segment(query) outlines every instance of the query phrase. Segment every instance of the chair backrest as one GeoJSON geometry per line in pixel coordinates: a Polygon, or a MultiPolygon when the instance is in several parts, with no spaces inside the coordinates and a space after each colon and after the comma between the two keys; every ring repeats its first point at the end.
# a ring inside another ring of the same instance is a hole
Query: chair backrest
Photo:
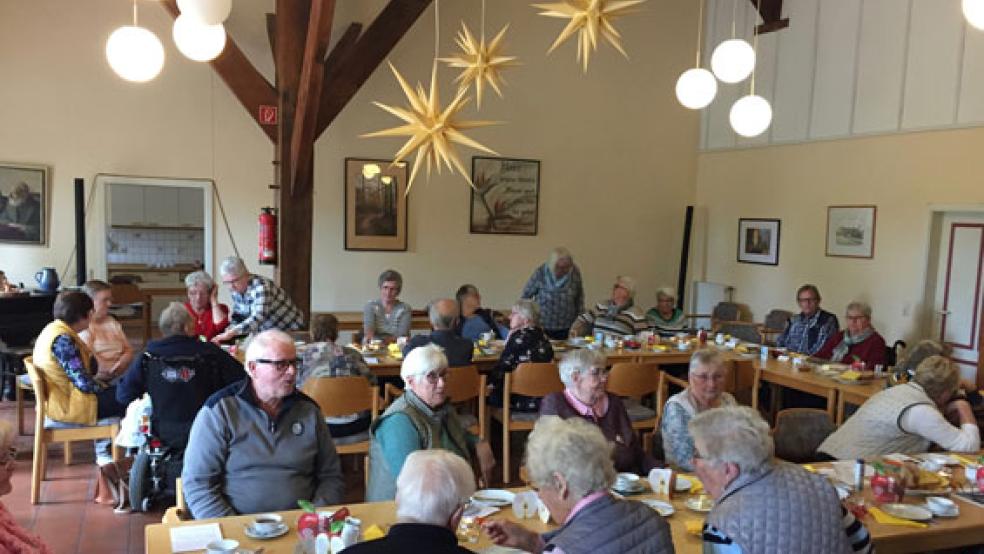
{"type": "Polygon", "coordinates": [[[509,375],[511,379],[511,393],[534,397],[543,397],[551,393],[563,391],[564,386],[559,377],[559,370],[556,363],[522,363],[509,375]]]}
{"type": "Polygon", "coordinates": [[[623,397],[639,398],[659,391],[660,385],[660,374],[657,363],[626,363],[613,363],[607,382],[607,390],[616,395],[623,397]]]}
{"type": "Polygon", "coordinates": [[[731,302],[720,302],[713,308],[712,318],[719,321],[735,321],[739,320],[740,309],[737,303],[731,302]]]}
{"type": "Polygon", "coordinates": [[[896,340],[891,347],[886,347],[886,367],[892,367],[896,365],[899,357],[900,352],[906,351],[907,343],[902,340],[896,340]]]}
{"type": "Polygon", "coordinates": [[[728,334],[740,339],[744,341],[758,344],[762,343],[762,337],[755,324],[745,324],[732,322],[722,324],[718,327],[717,332],[728,334]]]}
{"type": "Polygon", "coordinates": [[[787,323],[792,316],[792,312],[780,309],[772,309],[766,316],[764,322],[764,328],[772,330],[784,330],[787,323]]]}
{"type": "Polygon", "coordinates": [[[816,460],[816,450],[820,445],[836,428],[828,413],[824,410],[805,408],[791,408],[782,410],[777,414],[773,437],[775,444],[775,456],[797,464],[816,460]]]}
{"type": "Polygon", "coordinates": [[[123,283],[119,284],[111,284],[111,290],[114,304],[118,305],[140,303],[144,302],[144,297],[137,285],[130,283],[123,283]]]}
{"type": "Polygon", "coordinates": [[[325,417],[338,417],[366,410],[370,410],[374,419],[378,412],[378,387],[373,387],[365,377],[359,376],[342,376],[338,377],[317,377],[306,380],[302,388],[303,392],[315,400],[325,417]]]}
{"type": "Polygon", "coordinates": [[[485,391],[480,391],[481,376],[475,365],[452,367],[448,369],[448,376],[445,382],[445,394],[450,397],[454,403],[464,402],[476,398],[485,391]]]}
{"type": "Polygon", "coordinates": [[[36,401],[36,405],[41,407],[41,411],[43,411],[47,400],[47,392],[46,383],[41,373],[33,363],[33,356],[28,356],[23,359],[23,363],[31,380],[36,401]]]}

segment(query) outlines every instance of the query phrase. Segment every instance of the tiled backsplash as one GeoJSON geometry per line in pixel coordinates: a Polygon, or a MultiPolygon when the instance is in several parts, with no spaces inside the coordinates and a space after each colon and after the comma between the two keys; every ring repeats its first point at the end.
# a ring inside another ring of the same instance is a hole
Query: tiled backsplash
{"type": "Polygon", "coordinates": [[[170,266],[176,264],[185,264],[200,263],[204,256],[204,238],[202,230],[159,229],[125,229],[116,228],[108,230],[107,241],[107,263],[127,263],[170,266]]]}

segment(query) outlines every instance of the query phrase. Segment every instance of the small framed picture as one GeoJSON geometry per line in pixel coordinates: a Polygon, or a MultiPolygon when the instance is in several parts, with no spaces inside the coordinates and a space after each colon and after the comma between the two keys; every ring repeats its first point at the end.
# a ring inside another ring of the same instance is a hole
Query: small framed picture
{"type": "Polygon", "coordinates": [[[538,229],[539,172],[541,163],[536,160],[477,157],[472,158],[472,177],[475,187],[471,190],[470,233],[485,234],[537,235],[538,229]]]}
{"type": "Polygon", "coordinates": [[[406,193],[407,181],[407,164],[403,162],[395,164],[388,160],[345,158],[345,225],[344,246],[346,250],[407,251],[407,231],[408,213],[406,193]]]}
{"type": "Polygon", "coordinates": [[[49,167],[40,165],[16,164],[0,163],[0,243],[42,246],[47,244],[49,167]]]}
{"type": "Polygon", "coordinates": [[[739,223],[739,230],[737,259],[739,262],[769,265],[777,265],[779,256],[780,224],[780,219],[762,219],[740,218],[739,223]]]}
{"type": "Polygon", "coordinates": [[[876,205],[859,205],[857,206],[828,206],[826,244],[826,256],[836,257],[873,258],[874,249],[876,214],[876,205]]]}

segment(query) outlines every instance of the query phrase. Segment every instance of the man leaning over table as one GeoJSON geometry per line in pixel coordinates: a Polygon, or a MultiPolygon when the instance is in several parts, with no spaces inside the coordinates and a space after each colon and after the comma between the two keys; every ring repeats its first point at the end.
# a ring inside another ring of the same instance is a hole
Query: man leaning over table
{"type": "Polygon", "coordinates": [[[392,526],[385,537],[351,546],[345,550],[349,554],[400,553],[414,554],[419,553],[438,554],[471,553],[468,549],[459,546],[455,532],[469,499],[476,489],[474,475],[468,463],[458,455],[441,449],[415,451],[408,456],[396,481],[396,507],[397,523],[392,526]]]}
{"type": "Polygon", "coordinates": [[[267,278],[249,272],[241,258],[231,256],[224,259],[220,267],[220,276],[223,283],[230,287],[233,304],[230,323],[224,332],[215,336],[212,341],[217,343],[227,341],[241,335],[250,335],[270,329],[295,330],[302,328],[304,323],[302,314],[283,289],[267,278]]]}
{"type": "Polygon", "coordinates": [[[797,289],[797,302],[802,312],[790,319],[781,335],[776,340],[777,346],[787,348],[792,351],[810,355],[815,354],[833,334],[839,330],[839,324],[837,316],[820,308],[821,296],[817,287],[811,284],[806,284],[797,289]]]}
{"type": "Polygon", "coordinates": [[[704,554],[776,554],[818,552],[829,554],[869,553],[873,550],[867,530],[840,502],[836,490],[825,477],[811,473],[799,466],[774,459],[774,445],[768,425],[755,410],[743,405],[710,409],[695,416],[689,423],[689,430],[694,440],[695,450],[693,459],[696,472],[715,503],[708,515],[703,528],[704,554]]]}
{"type": "Polygon", "coordinates": [[[299,499],[309,500],[318,505],[330,505],[342,502],[344,486],[339,457],[319,407],[312,399],[296,389],[295,382],[299,364],[292,338],[280,330],[268,330],[256,336],[246,351],[247,378],[224,388],[210,397],[197,416],[192,427],[185,456],[182,477],[184,492],[192,516],[198,519],[293,509],[299,499]]]}

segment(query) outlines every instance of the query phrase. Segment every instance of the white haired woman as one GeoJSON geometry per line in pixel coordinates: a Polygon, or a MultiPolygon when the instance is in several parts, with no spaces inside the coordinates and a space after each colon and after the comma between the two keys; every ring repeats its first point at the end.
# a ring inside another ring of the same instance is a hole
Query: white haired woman
{"type": "Polygon", "coordinates": [[[617,276],[614,282],[610,299],[599,303],[591,309],[581,314],[570,328],[570,336],[578,336],[591,335],[598,332],[608,335],[634,335],[649,328],[649,321],[639,308],[634,305],[634,297],[636,290],[636,284],[634,279],[628,276],[617,276]]]}
{"type": "Polygon", "coordinates": [[[855,301],[848,304],[846,311],[847,327],[831,336],[814,355],[814,357],[849,364],[856,362],[863,362],[868,369],[873,369],[877,365],[884,365],[886,361],[886,343],[884,339],[871,325],[872,308],[866,302],[855,301]]]}
{"type": "Polygon", "coordinates": [[[676,291],[672,287],[666,286],[657,290],[657,305],[646,312],[646,315],[658,330],[667,331],[676,331],[682,329],[686,326],[686,319],[682,310],[676,307],[677,299],[676,291]]]}
{"type": "Polygon", "coordinates": [[[402,290],[403,279],[400,273],[391,269],[387,269],[378,276],[378,284],[380,291],[380,298],[368,301],[363,310],[363,339],[366,343],[376,338],[391,342],[398,337],[409,336],[412,319],[412,309],[407,303],[399,301],[398,297],[402,290]]]}
{"type": "Polygon", "coordinates": [[[930,356],[919,363],[912,381],[881,391],[870,398],[839,428],[824,441],[818,449],[821,455],[836,459],[850,459],[865,458],[892,453],[919,453],[927,451],[931,444],[938,444],[943,450],[963,452],[977,452],[981,446],[980,433],[972,408],[966,399],[957,396],[960,379],[959,371],[955,364],[941,356],[930,356]],[[947,421],[945,414],[959,420],[959,428],[947,421]]]}
{"type": "Polygon", "coordinates": [[[568,338],[568,332],[578,315],[584,311],[584,294],[582,280],[579,269],[574,263],[572,255],[568,249],[559,246],[551,251],[546,263],[536,268],[524,287],[520,297],[535,300],[541,309],[542,324],[547,335],[552,339],[561,340],[568,338]]]}
{"type": "Polygon", "coordinates": [[[468,554],[472,551],[458,545],[455,532],[465,508],[476,488],[472,471],[465,459],[446,451],[438,449],[417,451],[409,454],[397,480],[396,503],[397,523],[390,528],[386,537],[350,546],[345,552],[352,554],[416,554],[422,552],[430,554],[468,554]]]}
{"type": "MultiPolygon", "coordinates": [[[[505,374],[514,371],[520,363],[544,363],[554,361],[554,352],[549,339],[539,324],[540,312],[536,302],[526,299],[520,299],[512,307],[510,318],[510,331],[498,363],[492,370],[492,382],[493,390],[490,400],[491,405],[501,406],[505,374]]],[[[540,399],[517,395],[512,395],[512,408],[517,411],[534,412],[539,411],[540,399]]]]}
{"type": "Polygon", "coordinates": [[[872,550],[866,528],[841,506],[836,490],[825,477],[808,472],[799,466],[773,459],[774,446],[768,425],[754,409],[741,406],[728,406],[701,412],[688,425],[696,447],[694,462],[696,471],[715,503],[706,520],[703,531],[704,553],[735,554],[766,552],[814,552],[849,554],[872,550]],[[763,525],[775,521],[781,513],[782,525],[763,525]]]}
{"type": "MultiPolygon", "coordinates": [[[[54,551],[38,536],[31,533],[19,525],[14,517],[0,501],[0,552],[7,553],[23,553],[50,554],[54,551]]],[[[11,480],[15,467],[18,450],[15,445],[16,434],[9,422],[0,419],[0,496],[9,494],[12,490],[11,480]]]]}
{"type": "Polygon", "coordinates": [[[466,431],[445,391],[445,382],[448,372],[448,361],[442,349],[433,343],[413,349],[407,354],[401,367],[401,376],[405,383],[405,392],[371,425],[370,470],[366,495],[366,501],[392,500],[396,492],[396,480],[409,454],[415,451],[438,448],[450,451],[470,461],[477,460],[483,479],[487,482],[495,461],[489,443],[466,431]]]}
{"type": "Polygon", "coordinates": [[[210,341],[225,330],[229,323],[229,307],[217,301],[218,288],[212,278],[207,272],[199,270],[191,273],[186,276],[184,281],[187,289],[187,301],[183,304],[195,320],[194,336],[204,337],[205,341],[210,341]]]}
{"type": "Polygon", "coordinates": [[[699,413],[716,407],[737,405],[732,395],[724,391],[724,387],[727,369],[721,356],[716,350],[702,349],[694,352],[689,362],[688,388],[670,397],[666,402],[660,428],[664,452],[668,463],[686,471],[693,471],[694,444],[687,428],[690,420],[699,413]]]}
{"type": "Polygon", "coordinates": [[[566,387],[563,392],[552,393],[543,398],[540,408],[540,416],[555,415],[565,419],[583,419],[597,426],[609,442],[614,443],[613,458],[615,468],[619,471],[646,473],[657,464],[652,458],[644,453],[622,399],[614,394],[607,392],[608,371],[604,354],[594,350],[580,349],[565,353],[559,364],[560,379],[566,387]]]}
{"type": "Polygon", "coordinates": [[[631,552],[635,553],[670,554],[675,552],[668,524],[654,511],[641,503],[615,498],[608,492],[616,476],[611,457],[611,446],[596,426],[579,419],[565,420],[547,415],[538,421],[527,442],[525,467],[531,482],[559,528],[542,535],[537,534],[518,524],[502,520],[486,522],[484,529],[495,544],[518,548],[532,553],[548,552],[564,554],[601,554],[631,552]]]}

